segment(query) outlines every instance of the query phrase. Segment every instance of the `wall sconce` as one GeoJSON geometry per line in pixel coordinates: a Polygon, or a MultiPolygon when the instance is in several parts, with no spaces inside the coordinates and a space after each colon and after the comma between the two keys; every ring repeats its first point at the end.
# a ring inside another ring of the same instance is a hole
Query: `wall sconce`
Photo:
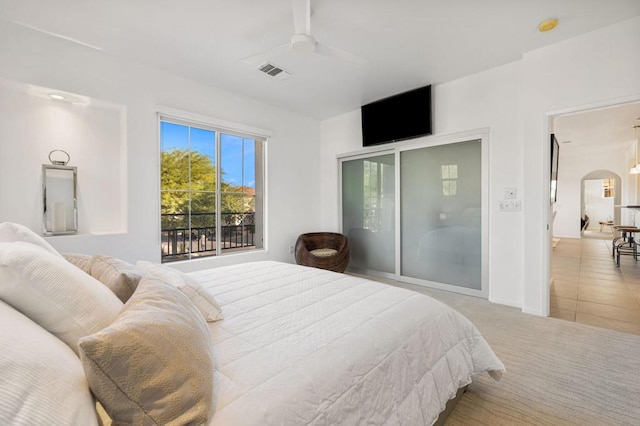
{"type": "Polygon", "coordinates": [[[44,235],[67,235],[77,233],[77,167],[66,166],[70,160],[69,154],[61,150],[54,150],[49,153],[50,165],[42,164],[43,223],[44,235]],[[58,159],[51,158],[57,156],[58,159]]]}

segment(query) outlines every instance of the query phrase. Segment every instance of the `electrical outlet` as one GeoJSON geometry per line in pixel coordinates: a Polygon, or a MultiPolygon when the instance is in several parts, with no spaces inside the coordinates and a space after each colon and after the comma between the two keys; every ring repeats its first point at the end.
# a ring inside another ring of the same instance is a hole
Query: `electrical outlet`
{"type": "Polygon", "coordinates": [[[289,246],[289,254],[293,254],[294,252],[294,246],[290,245],[292,246],[289,246]]]}
{"type": "Polygon", "coordinates": [[[508,212],[512,212],[521,211],[521,201],[519,200],[502,200],[504,201],[500,201],[499,207],[500,211],[508,212]]]}

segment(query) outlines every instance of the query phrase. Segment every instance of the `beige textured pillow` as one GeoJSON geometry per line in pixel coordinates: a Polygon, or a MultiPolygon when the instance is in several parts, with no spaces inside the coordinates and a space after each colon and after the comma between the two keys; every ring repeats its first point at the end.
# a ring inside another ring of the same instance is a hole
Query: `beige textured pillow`
{"type": "Polygon", "coordinates": [[[14,307],[77,351],[77,343],[80,338],[94,333],[106,327],[118,316],[123,304],[109,289],[65,260],[61,255],[56,255],[39,246],[27,242],[17,241],[15,242],[0,242],[0,298],[14,307]]]}
{"type": "Polygon", "coordinates": [[[126,302],[134,292],[142,276],[142,271],[133,265],[119,259],[108,256],[96,255],[91,258],[90,269],[90,274],[95,278],[110,288],[113,292],[122,302],[126,302]]]}
{"type": "Polygon", "coordinates": [[[191,301],[173,286],[151,277],[144,277],[116,321],[103,330],[79,341],[80,355],[90,387],[115,424],[202,424],[209,420],[213,410],[213,384],[214,366],[211,343],[207,326],[191,301]]]}
{"type": "Polygon", "coordinates": [[[171,284],[187,295],[196,306],[207,322],[211,322],[224,319],[221,308],[215,299],[212,294],[208,293],[195,279],[175,269],[151,262],[143,261],[138,261],[136,265],[146,274],[160,279],[171,284]]]}
{"type": "Polygon", "coordinates": [[[92,257],[91,255],[82,254],[78,253],[63,253],[63,257],[69,262],[80,269],[85,273],[90,274],[91,261],[92,257]]]}

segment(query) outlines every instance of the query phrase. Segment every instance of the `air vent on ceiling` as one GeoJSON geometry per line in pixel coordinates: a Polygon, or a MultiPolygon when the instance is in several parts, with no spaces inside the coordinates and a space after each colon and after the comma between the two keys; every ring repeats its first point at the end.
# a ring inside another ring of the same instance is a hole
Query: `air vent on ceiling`
{"type": "Polygon", "coordinates": [[[279,79],[284,79],[291,75],[290,73],[272,64],[268,63],[263,63],[258,69],[262,72],[272,77],[279,79]]]}

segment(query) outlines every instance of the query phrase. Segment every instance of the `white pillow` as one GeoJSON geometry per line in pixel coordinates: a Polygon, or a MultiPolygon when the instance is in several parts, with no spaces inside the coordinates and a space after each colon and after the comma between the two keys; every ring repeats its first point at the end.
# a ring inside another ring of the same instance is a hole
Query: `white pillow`
{"type": "Polygon", "coordinates": [[[0,365],[0,417],[2,424],[41,425],[98,425],[98,420],[94,400],[90,391],[80,360],[69,347],[25,316],[5,303],[0,301],[0,365]]]}
{"type": "Polygon", "coordinates": [[[0,223],[0,242],[7,242],[22,241],[37,245],[58,256],[63,256],[54,248],[41,236],[37,234],[30,229],[22,225],[9,222],[0,223]]]}
{"type": "Polygon", "coordinates": [[[77,343],[80,338],[94,333],[110,325],[118,315],[123,306],[122,302],[104,285],[68,262],[61,256],[52,254],[41,247],[25,242],[0,242],[0,298],[14,307],[66,343],[77,353],[77,343]]]}
{"type": "Polygon", "coordinates": [[[211,322],[224,319],[221,308],[215,299],[212,294],[208,293],[195,279],[175,269],[151,262],[143,261],[137,261],[136,266],[144,271],[148,275],[159,279],[174,286],[180,290],[191,299],[202,315],[207,322],[211,322]]]}

